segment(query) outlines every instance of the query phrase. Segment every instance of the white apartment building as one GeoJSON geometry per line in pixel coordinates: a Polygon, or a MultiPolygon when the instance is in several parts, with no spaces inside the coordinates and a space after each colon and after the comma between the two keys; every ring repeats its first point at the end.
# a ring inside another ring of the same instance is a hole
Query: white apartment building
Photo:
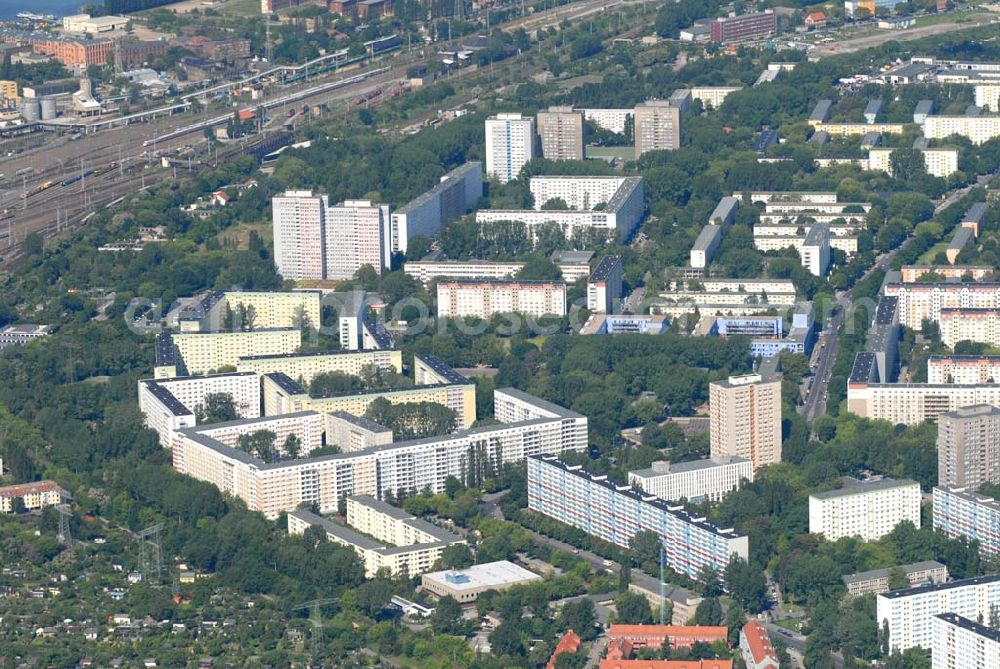
{"type": "Polygon", "coordinates": [[[609,255],[602,258],[598,265],[588,279],[587,288],[587,309],[593,313],[614,313],[621,301],[623,289],[623,278],[621,256],[615,255],[609,255]]]}
{"type": "Polygon", "coordinates": [[[347,526],[338,524],[305,510],[299,510],[288,514],[288,534],[302,534],[309,526],[317,526],[323,529],[331,542],[352,548],[364,564],[366,578],[375,578],[380,570],[387,570],[392,577],[413,577],[427,572],[440,560],[443,550],[450,545],[465,544],[466,539],[369,496],[347,496],[347,526]]]}
{"type": "Polygon", "coordinates": [[[323,279],[327,277],[324,254],[325,218],[328,202],[327,196],[316,194],[307,190],[290,190],[272,199],[272,216],[275,263],[279,274],[285,279],[298,280],[323,279]]]}
{"type": "Polygon", "coordinates": [[[645,209],[643,182],[641,177],[531,177],[530,184],[535,210],[480,210],[476,212],[476,223],[512,222],[521,223],[528,227],[532,237],[536,234],[535,226],[552,223],[560,226],[568,239],[579,231],[595,229],[618,233],[623,239],[629,238],[641,222],[645,209]],[[541,210],[542,205],[555,198],[563,199],[569,206],[570,210],[541,210]],[[599,204],[604,206],[594,210],[599,204]]]}
{"type": "Polygon", "coordinates": [[[509,462],[518,462],[533,454],[557,454],[564,450],[582,451],[587,448],[587,420],[584,416],[540,400],[536,408],[520,409],[523,404],[531,404],[529,395],[509,389],[495,391],[496,416],[501,424],[460,431],[450,435],[378,446],[355,452],[313,458],[266,463],[190,429],[181,431],[172,450],[174,468],[180,472],[213,484],[221,490],[243,500],[250,508],[274,519],[283,511],[291,512],[304,503],[318,505],[322,514],[335,512],[340,499],[347,495],[365,494],[382,499],[386,492],[419,491],[428,486],[435,493],[443,491],[445,479],[450,475],[473,484],[470,478],[473,472],[491,476],[509,462]],[[512,422],[504,422],[509,415],[528,415],[532,417],[512,422]]]}
{"type": "Polygon", "coordinates": [[[196,413],[209,395],[216,394],[228,395],[232,400],[238,416],[245,418],[260,417],[261,394],[258,374],[242,372],[206,376],[144,379],[138,381],[138,394],[139,408],[144,417],[145,425],[157,432],[161,445],[167,446],[172,432],[185,427],[193,427],[196,422],[196,413]]]}
{"type": "Polygon", "coordinates": [[[874,541],[889,533],[902,521],[909,520],[918,528],[920,527],[920,485],[912,480],[882,479],[863,481],[842,476],[843,488],[809,495],[809,533],[821,534],[831,542],[844,537],[856,536],[866,541],[874,541]]]}
{"type": "Polygon", "coordinates": [[[251,372],[259,376],[271,373],[282,372],[306,385],[310,384],[318,374],[339,372],[358,377],[367,367],[402,374],[403,370],[401,350],[380,350],[348,351],[340,350],[319,352],[250,356],[240,358],[236,368],[240,372],[251,372]]]}
{"type": "Polygon", "coordinates": [[[959,135],[967,138],[975,145],[981,144],[996,136],[1000,136],[1000,116],[934,116],[928,115],[922,127],[924,137],[928,139],[944,139],[952,135],[959,135]]]}
{"type": "Polygon", "coordinates": [[[719,87],[692,87],[690,90],[692,100],[700,100],[705,108],[719,109],[727,96],[732,93],[743,89],[743,86],[731,87],[719,87]]]}
{"type": "Polygon", "coordinates": [[[421,282],[426,286],[434,280],[445,279],[497,280],[510,279],[524,267],[524,263],[516,262],[495,262],[479,260],[459,261],[453,259],[443,261],[428,261],[406,262],[403,269],[406,274],[421,282]]]}
{"type": "Polygon", "coordinates": [[[894,424],[915,425],[927,420],[936,421],[941,414],[950,411],[955,411],[962,407],[980,404],[1000,405],[1000,384],[970,385],[935,384],[881,384],[851,379],[848,384],[848,410],[857,415],[874,420],[886,420],[894,424]]]}
{"type": "Polygon", "coordinates": [[[391,265],[391,248],[388,242],[388,232],[390,224],[389,206],[375,204],[367,200],[347,200],[341,204],[329,207],[326,214],[326,231],[325,239],[327,272],[324,278],[332,280],[347,280],[353,278],[361,267],[368,265],[380,274],[391,265]]]}
{"type": "Polygon", "coordinates": [[[940,614],[950,613],[972,620],[989,620],[990,606],[1000,606],[1000,574],[889,592],[878,595],[876,620],[880,629],[888,622],[890,650],[901,652],[914,647],[932,649],[934,641],[934,618],[940,614]]]}
{"type": "Polygon", "coordinates": [[[308,327],[318,329],[321,325],[321,311],[322,293],[318,291],[296,290],[298,291],[225,291],[225,302],[233,312],[252,310],[254,321],[253,327],[265,329],[269,328],[308,327]]]}
{"type": "Polygon", "coordinates": [[[932,625],[933,640],[932,645],[932,669],[988,669],[995,666],[1000,659],[1000,632],[977,622],[953,613],[940,613],[933,618],[932,625]]]}
{"type": "Polygon", "coordinates": [[[800,261],[803,267],[807,269],[813,276],[824,277],[829,268],[831,253],[831,239],[829,226],[823,224],[815,224],[809,230],[799,247],[800,261]]]}
{"type": "Polygon", "coordinates": [[[950,348],[954,348],[959,341],[968,341],[984,343],[994,347],[1000,344],[1000,310],[989,308],[947,308],[941,309],[938,322],[940,329],[942,342],[950,348]]]}
{"type": "Polygon", "coordinates": [[[933,355],[928,358],[927,369],[927,379],[929,384],[957,384],[961,385],[984,384],[990,384],[1000,382],[1000,356],[944,355],[933,355]]]}
{"type": "Polygon", "coordinates": [[[474,207],[483,194],[483,171],[482,162],[471,161],[445,174],[437,185],[390,214],[390,228],[388,244],[390,253],[405,253],[408,248],[408,239],[418,235],[434,238],[438,235],[445,224],[461,216],[474,207]]]}
{"type": "MultiPolygon", "coordinates": [[[[806,202],[816,204],[833,204],[838,202],[837,193],[829,191],[752,191],[749,195],[749,200],[754,203],[761,202],[767,204],[771,203],[792,202],[806,202]]],[[[738,192],[733,196],[739,196],[738,192]]]]}
{"type": "Polygon", "coordinates": [[[939,274],[946,279],[954,279],[961,280],[966,277],[974,281],[981,281],[991,275],[994,271],[993,267],[985,265],[907,265],[900,268],[902,283],[916,283],[920,278],[929,273],[939,274]]]}
{"type": "Polygon", "coordinates": [[[933,489],[933,527],[951,537],[959,537],[979,542],[981,552],[984,556],[995,557],[1000,556],[1000,503],[990,497],[978,494],[974,488],[963,488],[938,486],[933,489]]]}
{"type": "Polygon", "coordinates": [[[581,109],[584,118],[601,128],[620,135],[624,135],[626,131],[626,127],[634,113],[634,109],[581,109]]]}
{"type": "Polygon", "coordinates": [[[689,262],[691,267],[697,269],[702,269],[706,268],[713,258],[721,242],[722,238],[721,226],[706,223],[696,240],[690,252],[689,262]]]}
{"type": "Polygon", "coordinates": [[[755,471],[761,467],[781,461],[782,434],[781,429],[781,379],[763,379],[759,373],[741,376],[732,376],[727,379],[710,383],[710,451],[713,458],[737,456],[751,461],[755,471]]]}
{"type": "Polygon", "coordinates": [[[940,283],[922,282],[918,283],[886,284],[884,291],[884,295],[894,295],[899,297],[899,316],[900,324],[915,330],[921,330],[924,319],[939,323],[943,309],[1000,309],[1000,283],[990,282],[952,282],[940,283]]]}
{"type": "Polygon", "coordinates": [[[342,411],[336,411],[324,415],[324,424],[327,444],[337,446],[342,452],[349,453],[393,443],[393,433],[389,428],[385,427],[363,417],[355,416],[342,411]]]}
{"type": "Polygon", "coordinates": [[[535,157],[535,119],[517,114],[499,114],[485,120],[486,148],[486,172],[488,177],[497,179],[501,183],[506,183],[518,177],[524,165],[535,157]]]}
{"type": "Polygon", "coordinates": [[[201,332],[189,333],[173,333],[171,337],[173,348],[189,375],[204,374],[222,367],[236,367],[240,359],[248,356],[270,354],[289,354],[298,350],[301,345],[301,330],[294,328],[275,328],[258,330],[201,332]]]}
{"type": "Polygon", "coordinates": [[[307,457],[309,453],[322,447],[324,422],[322,415],[314,411],[304,411],[276,416],[249,418],[232,421],[202,425],[190,428],[182,428],[171,435],[171,447],[185,439],[211,440],[225,447],[236,449],[241,436],[249,435],[261,431],[268,431],[275,435],[274,447],[281,458],[286,458],[290,455],[283,448],[286,439],[291,435],[295,435],[300,441],[299,457],[307,457]]]}
{"type": "Polygon", "coordinates": [[[570,107],[558,107],[554,106],[537,113],[537,126],[541,145],[542,157],[551,160],[584,160],[583,121],[582,113],[570,107]]]}
{"type": "MultiPolygon", "coordinates": [[[[945,178],[958,170],[958,149],[937,148],[935,149],[924,149],[920,150],[927,173],[933,176],[945,178]]],[[[868,169],[892,174],[891,155],[895,149],[889,148],[873,148],[869,150],[868,169]]]]}
{"type": "Polygon", "coordinates": [[[983,83],[974,85],[975,105],[994,113],[1000,112],[1000,82],[994,82],[992,83],[983,83]]]}
{"type": "Polygon", "coordinates": [[[437,314],[439,318],[477,317],[483,319],[488,319],[497,314],[518,313],[536,317],[548,315],[565,316],[567,312],[566,299],[566,284],[561,281],[464,281],[440,281],[437,285],[437,314]]]}
{"type": "Polygon", "coordinates": [[[680,147],[681,125],[681,109],[671,105],[668,101],[647,101],[635,107],[634,116],[635,155],[637,159],[647,152],[653,150],[674,150],[680,147]]]}
{"type": "Polygon", "coordinates": [[[663,461],[654,462],[650,468],[628,472],[628,482],[646,493],[668,501],[676,501],[683,498],[692,501],[708,500],[713,502],[721,500],[726,494],[741,487],[744,481],[750,482],[754,480],[753,463],[745,458],[733,456],[674,463],[663,461]]]}

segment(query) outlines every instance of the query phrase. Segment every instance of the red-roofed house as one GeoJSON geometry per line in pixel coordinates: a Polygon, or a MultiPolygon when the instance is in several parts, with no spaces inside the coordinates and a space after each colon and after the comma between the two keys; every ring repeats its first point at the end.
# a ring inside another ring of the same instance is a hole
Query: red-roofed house
{"type": "Polygon", "coordinates": [[[824,13],[820,11],[809,13],[804,21],[804,25],[808,27],[817,28],[825,26],[827,18],[824,13]]]}
{"type": "Polygon", "coordinates": [[[53,481],[46,480],[37,482],[0,487],[0,513],[10,513],[14,511],[16,499],[20,498],[26,510],[32,510],[60,504],[65,493],[61,487],[53,481]]]}
{"type": "Polygon", "coordinates": [[[613,660],[605,659],[600,662],[600,669],[733,669],[733,660],[691,660],[687,661],[669,660],[613,660]]]}
{"type": "Polygon", "coordinates": [[[546,666],[549,669],[555,669],[556,659],[561,653],[575,653],[579,650],[581,643],[580,637],[571,629],[562,636],[557,645],[546,666]]]}
{"type": "Polygon", "coordinates": [[[768,632],[763,626],[755,620],[751,620],[743,628],[740,635],[740,648],[744,661],[749,669],[779,669],[779,664],[776,652],[772,645],[768,632]]]}
{"type": "Polygon", "coordinates": [[[223,190],[219,190],[212,193],[212,202],[218,206],[225,206],[232,199],[227,192],[223,190]]]}
{"type": "Polygon", "coordinates": [[[626,659],[631,657],[632,653],[632,646],[631,641],[623,637],[612,638],[609,643],[606,653],[607,659],[626,659]]]}
{"type": "Polygon", "coordinates": [[[699,641],[709,644],[719,641],[726,642],[728,629],[724,626],[685,626],[663,625],[634,625],[612,624],[609,633],[609,637],[612,641],[618,638],[624,638],[631,642],[634,650],[645,647],[662,648],[664,638],[669,639],[671,647],[678,648],[689,647],[699,641]]]}

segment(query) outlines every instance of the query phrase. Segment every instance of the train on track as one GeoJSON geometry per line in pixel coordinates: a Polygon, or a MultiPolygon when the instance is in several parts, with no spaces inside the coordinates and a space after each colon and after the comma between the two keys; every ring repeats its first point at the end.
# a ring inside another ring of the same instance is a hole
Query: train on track
{"type": "Polygon", "coordinates": [[[117,168],[118,166],[118,161],[110,161],[112,162],[98,168],[87,170],[79,174],[60,181],[54,180],[46,181],[39,185],[21,194],[21,199],[25,200],[35,196],[55,186],[67,186],[77,182],[88,176],[99,176],[117,168]]]}

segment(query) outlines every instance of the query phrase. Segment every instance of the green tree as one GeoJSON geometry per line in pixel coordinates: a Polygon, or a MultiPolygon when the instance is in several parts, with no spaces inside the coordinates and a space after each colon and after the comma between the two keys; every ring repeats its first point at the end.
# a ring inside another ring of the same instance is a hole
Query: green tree
{"type": "Polygon", "coordinates": [[[390,602],[392,595],[392,583],[386,579],[376,578],[363,584],[354,590],[356,604],[361,612],[370,618],[375,618],[390,602]]]}
{"type": "Polygon", "coordinates": [[[523,656],[525,651],[520,631],[516,623],[512,622],[504,622],[490,633],[488,638],[490,643],[491,649],[494,656],[523,656]]]}
{"type": "Polygon", "coordinates": [[[431,616],[431,627],[436,634],[447,634],[464,636],[467,630],[467,625],[464,620],[460,604],[452,596],[444,596],[438,600],[434,612],[431,616]]]}
{"type": "Polygon", "coordinates": [[[585,642],[597,638],[596,616],[594,602],[588,597],[578,599],[570,601],[563,605],[560,615],[560,626],[564,629],[573,629],[585,642]]]}
{"type": "Polygon", "coordinates": [[[733,556],[728,564],[725,575],[725,581],[730,594],[735,601],[752,613],[759,613],[766,608],[768,601],[766,578],[762,570],[755,568],[747,561],[737,556],[733,556]]]}
{"type": "Polygon", "coordinates": [[[464,544],[453,544],[444,548],[441,554],[441,562],[443,567],[447,569],[462,569],[473,565],[473,557],[468,545],[464,544]]]}
{"type": "Polygon", "coordinates": [[[695,616],[696,624],[701,625],[717,626],[722,625],[724,620],[721,605],[717,597],[705,597],[698,605],[696,609],[695,616]]]}
{"type": "Polygon", "coordinates": [[[197,422],[200,424],[224,422],[236,420],[238,416],[232,394],[221,392],[219,393],[210,393],[206,395],[203,402],[195,409],[197,422]]]}
{"type": "Polygon", "coordinates": [[[644,596],[631,592],[622,592],[615,600],[615,606],[618,622],[624,624],[651,624],[654,620],[649,602],[644,596]]]}
{"type": "Polygon", "coordinates": [[[289,459],[297,459],[301,452],[302,443],[300,438],[294,434],[289,434],[284,441],[282,449],[283,451],[289,459]]]}

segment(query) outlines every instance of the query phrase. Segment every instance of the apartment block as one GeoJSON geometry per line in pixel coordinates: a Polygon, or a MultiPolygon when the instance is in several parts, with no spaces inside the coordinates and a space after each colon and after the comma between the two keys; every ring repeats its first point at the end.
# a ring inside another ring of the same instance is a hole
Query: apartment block
{"type": "MultiPolygon", "coordinates": [[[[849,596],[859,596],[870,593],[879,594],[890,591],[889,582],[892,569],[878,569],[842,576],[842,580],[847,588],[849,596]]],[[[935,561],[924,561],[895,568],[905,575],[909,582],[909,587],[944,583],[948,581],[948,571],[945,565],[935,561]]]]}
{"type": "Polygon", "coordinates": [[[326,212],[329,206],[327,196],[304,190],[288,190],[283,195],[272,197],[272,219],[275,262],[278,272],[284,279],[299,280],[326,279],[325,238],[326,212]]]}
{"type": "Polygon", "coordinates": [[[635,106],[634,117],[635,154],[637,159],[647,152],[654,150],[674,150],[680,147],[681,137],[681,109],[671,105],[668,101],[649,101],[635,106]]]}
{"type": "Polygon", "coordinates": [[[766,628],[756,620],[752,620],[743,626],[740,635],[740,648],[743,659],[748,669],[779,669],[779,660],[766,628]]]}
{"type": "Polygon", "coordinates": [[[594,313],[614,313],[621,301],[623,290],[623,276],[621,255],[610,255],[602,258],[597,266],[588,279],[587,288],[587,309],[594,313]]]}
{"type": "Polygon", "coordinates": [[[665,641],[669,641],[670,648],[689,648],[696,643],[712,644],[718,642],[727,643],[727,632],[725,626],[712,626],[690,625],[679,626],[671,625],[645,625],[611,624],[608,632],[608,636],[612,646],[618,645],[619,640],[624,640],[633,651],[643,648],[661,649],[665,641]]]}
{"type": "Polygon", "coordinates": [[[591,474],[576,465],[566,465],[554,455],[528,457],[528,491],[529,509],[581,530],[590,535],[622,547],[627,547],[630,539],[639,531],[652,531],[662,538],[666,549],[666,566],[691,578],[697,578],[702,567],[710,567],[722,574],[733,554],[746,559],[748,554],[747,537],[714,525],[704,518],[690,515],[679,505],[673,506],[652,496],[640,494],[629,487],[612,484],[605,477],[591,474]]]}
{"type": "Polygon", "coordinates": [[[947,309],[1000,309],[1000,282],[938,282],[894,283],[886,284],[883,294],[899,296],[899,314],[900,324],[915,330],[921,330],[923,321],[940,322],[942,310],[947,309]]]}
{"type": "Polygon", "coordinates": [[[830,264],[831,249],[830,230],[826,224],[815,224],[809,230],[799,248],[800,259],[802,266],[808,270],[813,276],[821,277],[825,276],[830,264]]]}
{"type": "Polygon", "coordinates": [[[995,665],[1000,655],[1000,632],[977,622],[953,613],[940,613],[933,618],[932,625],[933,640],[932,645],[932,669],[985,669],[995,665]]]}
{"type": "Polygon", "coordinates": [[[974,85],[975,105],[994,113],[1000,112],[1000,83],[981,83],[974,85]]]}
{"type": "Polygon", "coordinates": [[[530,178],[530,187],[534,200],[534,210],[480,210],[476,212],[476,223],[512,222],[524,224],[533,237],[537,232],[537,226],[548,224],[559,225],[567,239],[587,230],[603,230],[617,234],[623,239],[627,239],[635,232],[645,213],[643,182],[641,177],[572,177],[544,176],[530,178]],[[560,199],[567,203],[569,210],[542,210],[544,204],[554,199],[560,199]]]}
{"type": "Polygon", "coordinates": [[[431,238],[437,237],[445,224],[460,217],[472,209],[483,195],[483,167],[481,162],[471,161],[452,170],[442,177],[439,183],[402,207],[392,212],[390,216],[390,229],[388,245],[390,253],[407,253],[409,238],[419,235],[431,238]]]}
{"type": "Polygon", "coordinates": [[[380,570],[386,570],[394,577],[413,577],[428,571],[440,560],[443,550],[449,546],[468,543],[464,538],[367,495],[346,496],[347,526],[336,523],[308,511],[300,510],[288,514],[288,534],[302,534],[309,526],[317,526],[323,529],[332,542],[353,548],[364,564],[367,578],[374,578],[380,570]]]}
{"type": "Polygon", "coordinates": [[[743,86],[707,86],[697,87],[690,88],[690,93],[692,100],[700,100],[705,108],[709,108],[718,109],[723,103],[727,96],[734,92],[742,90],[743,86]]]}
{"type": "Polygon", "coordinates": [[[953,537],[959,537],[979,542],[981,552],[986,556],[1000,556],[1000,503],[990,497],[976,493],[974,488],[955,488],[943,486],[938,486],[933,489],[933,528],[953,537]]]}
{"type": "Polygon", "coordinates": [[[956,280],[981,281],[993,274],[994,270],[990,265],[906,265],[900,269],[902,283],[916,283],[923,277],[929,275],[939,275],[946,280],[956,280]]]}
{"type": "Polygon", "coordinates": [[[761,467],[781,461],[781,383],[779,379],[763,379],[759,374],[742,375],[710,383],[710,451],[713,458],[737,456],[751,461],[755,471],[761,467]]]}
{"type": "Polygon", "coordinates": [[[627,126],[632,122],[634,111],[633,109],[581,109],[584,119],[601,128],[620,135],[625,135],[627,126]]]}
{"type": "Polygon", "coordinates": [[[336,411],[324,415],[324,421],[326,440],[327,444],[335,446],[345,453],[356,452],[393,443],[393,432],[388,428],[363,417],[355,416],[342,411],[336,411]]]}
{"type": "Polygon", "coordinates": [[[379,274],[391,266],[391,248],[387,241],[387,232],[390,226],[389,206],[376,204],[366,200],[347,200],[342,203],[328,208],[326,215],[326,232],[324,240],[327,270],[325,278],[332,280],[347,280],[353,278],[359,269],[368,265],[379,274]]]}
{"type": "Polygon", "coordinates": [[[551,160],[584,160],[583,116],[581,112],[569,107],[549,107],[547,111],[538,111],[537,116],[537,125],[541,143],[542,157],[551,160]]]}
{"type": "Polygon", "coordinates": [[[856,536],[866,541],[874,541],[891,532],[900,522],[908,520],[920,528],[920,485],[914,481],[907,479],[896,480],[887,478],[863,481],[842,476],[843,488],[812,494],[809,498],[809,533],[821,534],[831,542],[844,537],[856,536]]]}
{"type": "Polygon", "coordinates": [[[1000,606],[1000,575],[992,575],[890,592],[878,595],[876,599],[877,605],[876,621],[880,628],[887,624],[889,632],[888,643],[891,651],[904,651],[910,648],[919,647],[928,650],[932,649],[934,641],[934,618],[940,614],[949,613],[971,620],[989,620],[991,607],[1000,606]]]}
{"type": "Polygon", "coordinates": [[[734,457],[714,458],[677,463],[662,461],[653,462],[650,468],[628,472],[628,480],[631,485],[647,494],[653,495],[662,500],[673,501],[684,499],[695,502],[706,500],[715,502],[720,500],[730,492],[739,489],[744,482],[753,482],[754,478],[753,466],[749,459],[734,457]]]}
{"type": "Polygon", "coordinates": [[[928,139],[944,139],[953,135],[958,135],[968,138],[972,144],[978,145],[1000,135],[1000,116],[936,115],[929,115],[924,119],[923,130],[923,136],[928,139]]]}
{"type": "Polygon", "coordinates": [[[976,489],[986,482],[1000,483],[1000,409],[990,405],[974,405],[941,414],[938,419],[938,482],[941,486],[976,489]]]}
{"type": "Polygon", "coordinates": [[[579,335],[620,334],[647,334],[656,335],[665,333],[669,327],[669,321],[665,316],[620,314],[592,314],[579,331],[579,335]]]}
{"type": "Polygon", "coordinates": [[[171,436],[171,447],[184,440],[209,441],[231,449],[237,449],[241,437],[262,431],[270,432],[275,435],[274,444],[278,460],[294,457],[307,457],[309,453],[323,446],[323,416],[313,411],[302,411],[275,416],[250,418],[208,424],[177,430],[171,436]],[[282,446],[290,435],[295,435],[299,440],[299,455],[287,453],[282,446]]]}
{"type": "MultiPolygon", "coordinates": [[[[301,330],[294,328],[274,328],[242,331],[215,331],[199,332],[161,333],[165,341],[170,340],[175,357],[175,364],[179,364],[190,375],[204,374],[225,367],[235,368],[241,358],[257,355],[274,354],[289,354],[298,350],[301,345],[301,330]]],[[[159,349],[156,366],[160,366],[159,349]]]]}
{"type": "Polygon", "coordinates": [[[146,379],[138,380],[138,394],[139,408],[144,417],[145,426],[157,432],[161,445],[168,446],[172,432],[185,427],[193,427],[196,422],[196,413],[210,395],[221,394],[231,398],[237,415],[244,418],[254,418],[260,416],[261,397],[259,377],[254,373],[238,372],[204,376],[146,379]]]}
{"type": "Polygon", "coordinates": [[[406,262],[403,269],[406,274],[421,282],[426,286],[436,280],[499,280],[512,278],[524,267],[524,263],[516,262],[495,262],[480,260],[459,261],[455,260],[445,260],[443,261],[428,261],[406,262]]]}
{"type": "Polygon", "coordinates": [[[874,383],[853,374],[848,383],[848,410],[857,415],[874,420],[886,420],[895,424],[914,425],[927,420],[936,421],[941,414],[967,406],[982,404],[1000,405],[1000,384],[966,385],[909,383],[905,384],[894,384],[874,383]]]}
{"type": "Polygon", "coordinates": [[[696,240],[690,252],[690,267],[698,269],[705,269],[713,259],[717,250],[721,244],[722,234],[720,226],[712,224],[706,224],[703,228],[696,240]]]}
{"type": "MultiPolygon", "coordinates": [[[[958,149],[937,148],[935,149],[920,149],[926,172],[933,176],[945,178],[958,170],[958,149]]],[[[873,148],[869,150],[868,169],[892,174],[891,155],[895,149],[889,148],[873,148]]]]}
{"type": "Polygon", "coordinates": [[[268,463],[189,429],[179,433],[172,450],[174,468],[180,472],[210,483],[245,502],[249,508],[274,519],[283,511],[292,512],[302,504],[317,504],[321,513],[334,513],[339,500],[348,495],[366,494],[382,500],[387,492],[431,490],[436,493],[444,490],[445,479],[450,476],[472,483],[472,474],[488,476],[500,471],[505,464],[522,461],[530,455],[559,453],[565,450],[583,451],[587,448],[587,420],[584,416],[540,400],[537,407],[517,408],[531,403],[531,395],[504,388],[493,393],[500,424],[459,431],[454,434],[376,446],[359,451],[304,459],[292,459],[268,463]],[[505,417],[514,414],[530,417],[505,423],[505,417]]]}
{"type": "Polygon", "coordinates": [[[364,371],[373,369],[403,374],[402,352],[398,350],[379,350],[349,351],[340,350],[317,352],[251,356],[241,357],[236,365],[239,372],[252,372],[260,376],[276,372],[282,372],[308,386],[317,375],[335,372],[358,376],[364,371]]]}
{"type": "Polygon", "coordinates": [[[776,33],[777,28],[775,15],[771,9],[764,12],[747,14],[739,16],[714,19],[710,24],[710,40],[719,43],[729,43],[762,39],[776,33]]]}
{"type": "Polygon", "coordinates": [[[6,514],[13,513],[17,508],[19,502],[27,512],[61,504],[67,493],[54,481],[44,480],[30,483],[13,485],[0,487],[0,513],[6,514]]]}
{"type": "Polygon", "coordinates": [[[535,120],[529,117],[523,117],[519,114],[499,114],[485,121],[486,147],[486,172],[488,177],[497,179],[501,184],[518,178],[524,165],[535,157],[535,120]]]}
{"type": "Polygon", "coordinates": [[[25,324],[17,324],[15,325],[8,325],[0,329],[0,350],[9,346],[24,345],[32,341],[48,336],[50,329],[49,325],[25,324]]]}
{"type": "Polygon", "coordinates": [[[230,329],[267,329],[296,327],[300,329],[318,329],[321,324],[322,292],[312,290],[296,291],[210,291],[196,303],[182,310],[178,317],[178,325],[181,332],[194,332],[230,329]]]}
{"type": "Polygon", "coordinates": [[[566,297],[566,286],[564,282],[536,281],[481,281],[465,280],[461,281],[440,281],[437,285],[437,314],[439,318],[477,317],[483,319],[488,319],[497,314],[518,313],[536,317],[548,315],[565,316],[567,312],[566,297]]]}
{"type": "Polygon", "coordinates": [[[953,349],[959,341],[969,341],[988,344],[993,347],[1000,345],[1000,309],[986,308],[943,308],[940,312],[938,321],[942,343],[953,349]]]}

